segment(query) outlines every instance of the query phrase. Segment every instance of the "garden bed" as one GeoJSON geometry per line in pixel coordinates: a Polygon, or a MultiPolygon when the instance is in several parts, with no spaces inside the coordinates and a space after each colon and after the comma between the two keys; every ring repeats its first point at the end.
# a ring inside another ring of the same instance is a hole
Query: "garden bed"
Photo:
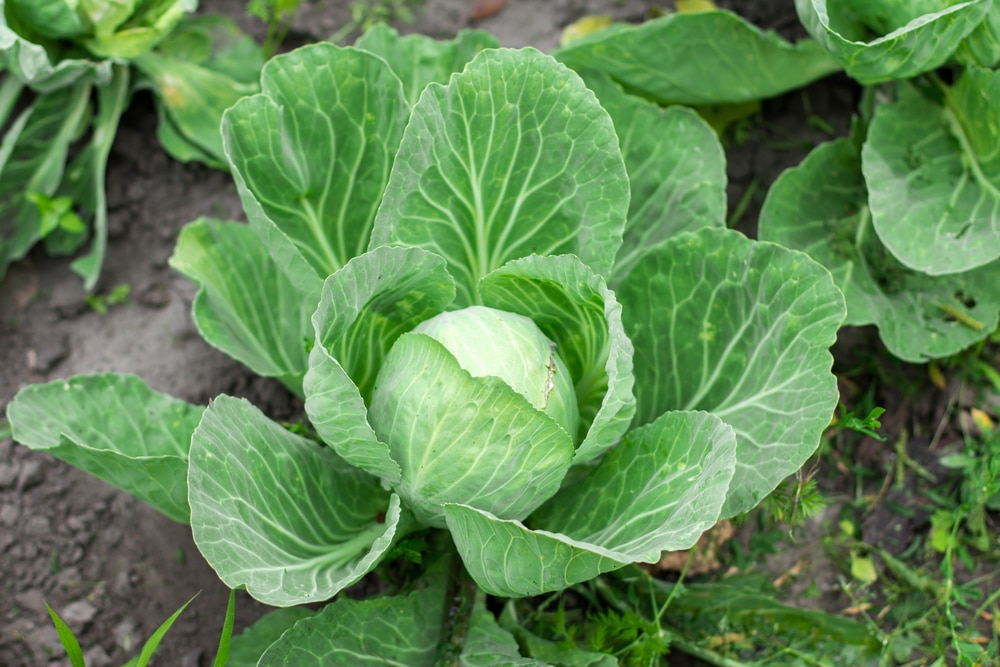
{"type": "MultiPolygon", "coordinates": [[[[108,371],[136,373],[155,389],[202,406],[221,393],[247,398],[276,421],[302,418],[304,405],[275,380],[260,378],[204,342],[188,315],[197,287],[168,266],[181,226],[199,217],[243,220],[243,211],[231,176],[196,164],[181,164],[166,157],[155,138],[156,113],[149,93],[141,93],[122,120],[107,170],[110,245],[101,279],[90,304],[66,260],[46,257],[40,248],[10,269],[0,289],[0,408],[26,385],[81,373],[108,371]],[[117,286],[127,286],[127,298],[120,304],[112,296],[117,286]]],[[[201,593],[170,630],[153,664],[193,666],[211,664],[229,593],[195,548],[188,527],[175,523],[139,501],[63,463],[3,439],[0,450],[0,665],[40,665],[64,655],[42,601],[49,603],[77,633],[93,667],[121,663],[167,617],[195,593],[201,593]]],[[[812,147],[846,133],[861,98],[860,87],[843,75],[834,75],[797,91],[763,102],[760,112],[726,140],[730,222],[753,237],[764,194],[783,169],[799,164],[812,147]]],[[[909,430],[913,453],[935,438],[946,445],[958,432],[938,429],[958,385],[938,389],[924,381],[918,394],[893,389],[884,379],[914,373],[870,362],[885,352],[871,330],[852,331],[835,349],[839,372],[860,374],[842,382],[843,401],[852,406],[866,401],[888,408],[885,431],[892,439],[909,430]],[[882,374],[877,396],[865,396],[866,384],[882,374]]],[[[509,47],[532,45],[546,51],[555,47],[564,26],[586,14],[609,14],[621,20],[640,21],[654,2],[599,0],[509,0],[502,11],[475,24],[509,47]]],[[[790,602],[835,611],[855,605],[838,584],[840,575],[832,561],[816,556],[840,508],[838,504],[814,521],[771,564],[772,572],[798,568],[790,602]]],[[[346,2],[324,1],[304,6],[286,42],[293,45],[323,39],[350,19],[346,2]]],[[[804,36],[791,0],[716,3],[792,40],[804,36]]],[[[469,25],[470,0],[428,0],[408,30],[444,38],[469,25]]],[[[892,449],[871,439],[845,444],[841,435],[824,466],[886,470],[892,449]]],[[[882,510],[866,519],[863,537],[870,542],[900,541],[927,526],[928,514],[918,506],[907,518],[882,510]]],[[[263,28],[245,16],[243,1],[204,0],[202,10],[224,12],[260,38],[263,28]]],[[[237,597],[236,629],[250,624],[267,609],[242,592],[237,597]]],[[[821,474],[821,485],[831,497],[849,496],[856,477],[821,474]]],[[[745,550],[753,541],[751,527],[738,532],[745,550]]],[[[914,508],[913,498],[895,495],[895,506],[914,508]]],[[[912,455],[933,472],[936,458],[912,455]]]]}

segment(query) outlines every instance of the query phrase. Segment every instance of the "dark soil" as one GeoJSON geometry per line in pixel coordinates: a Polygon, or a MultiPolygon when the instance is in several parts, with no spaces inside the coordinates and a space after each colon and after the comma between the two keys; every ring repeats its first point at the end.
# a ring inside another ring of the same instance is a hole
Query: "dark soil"
{"type": "MultiPolygon", "coordinates": [[[[38,252],[13,267],[0,287],[0,410],[26,385],[81,373],[109,371],[137,373],[154,388],[199,404],[220,393],[247,397],[271,416],[279,419],[299,413],[301,405],[276,382],[260,379],[202,341],[188,315],[195,287],[166,265],[181,226],[200,216],[243,219],[238,197],[228,174],[170,160],[157,145],[152,101],[140,93],[124,117],[112,153],[107,177],[111,240],[98,293],[124,283],[130,287],[130,301],[99,315],[85,305],[81,285],[64,259],[51,259],[38,252]]],[[[91,667],[123,663],[158,625],[194,594],[201,593],[169,632],[152,664],[192,666],[211,664],[229,592],[195,550],[189,531],[128,496],[64,464],[4,440],[0,448],[0,666],[68,664],[42,602],[48,602],[77,631],[91,667]]],[[[752,235],[764,193],[781,170],[799,162],[810,148],[834,134],[844,135],[858,100],[858,88],[844,78],[832,77],[800,91],[763,103],[761,112],[727,140],[730,210],[743,209],[738,226],[752,235]],[[826,123],[806,123],[810,115],[826,123]]],[[[475,25],[493,33],[507,46],[534,45],[545,51],[556,46],[561,28],[585,14],[610,14],[620,19],[640,20],[654,3],[635,0],[508,0],[503,11],[475,25]]],[[[350,19],[348,0],[328,0],[305,5],[287,41],[291,45],[325,38],[350,19]]],[[[427,0],[416,24],[402,28],[445,38],[468,24],[473,0],[427,0]]],[[[718,2],[792,39],[803,35],[790,0],[745,2],[718,2]]],[[[224,12],[261,37],[262,25],[244,17],[245,0],[205,0],[202,10],[224,12]]],[[[251,623],[266,609],[242,593],[238,596],[237,629],[251,623]]],[[[825,592],[835,597],[832,582],[825,592]]]]}

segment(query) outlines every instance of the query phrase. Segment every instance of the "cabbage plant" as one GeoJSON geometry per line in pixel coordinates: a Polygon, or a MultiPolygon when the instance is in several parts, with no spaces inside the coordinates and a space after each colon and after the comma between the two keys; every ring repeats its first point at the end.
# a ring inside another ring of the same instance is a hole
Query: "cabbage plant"
{"type": "Polygon", "coordinates": [[[1000,320],[1000,204],[1000,72],[1000,5],[989,0],[900,2],[886,1],[829,3],[824,0],[797,0],[796,7],[804,26],[856,80],[870,87],[853,134],[820,147],[775,183],[761,212],[760,238],[807,251],[831,270],[847,298],[849,325],[875,324],[888,351],[910,363],[951,356],[991,335],[1000,320]]]}
{"type": "Polygon", "coordinates": [[[120,119],[135,89],[150,88],[155,92],[159,118],[158,137],[164,149],[179,161],[197,160],[221,169],[226,165],[218,129],[223,111],[241,97],[256,92],[263,56],[259,48],[229,20],[220,16],[186,17],[197,8],[197,0],[0,0],[0,130],[4,131],[0,156],[0,280],[10,263],[21,258],[40,240],[51,254],[72,254],[88,239],[87,221],[94,220],[90,250],[71,264],[90,291],[97,283],[107,244],[107,215],[104,184],[107,162],[120,119]],[[82,137],[87,138],[80,150],[71,150],[82,137]]]}
{"type": "MultiPolygon", "coordinates": [[[[377,28],[349,49],[319,43],[276,58],[264,66],[260,94],[245,98],[225,113],[224,146],[250,224],[202,219],[184,228],[171,264],[200,284],[192,315],[205,340],[304,397],[311,432],[292,432],[243,399],[220,395],[204,408],[154,392],[134,376],[99,373],[25,388],[7,409],[15,438],[100,476],[191,527],[197,547],[226,584],[280,607],[328,600],[372,570],[409,534],[430,530],[428,543],[457,553],[457,587],[437,583],[399,596],[332,603],[316,614],[281,615],[254,637],[263,664],[431,664],[440,650],[453,651],[462,664],[537,664],[487,610],[480,594],[514,597],[557,591],[636,561],[655,562],[664,550],[687,549],[720,518],[747,512],[813,453],[838,401],[829,347],[844,316],[844,301],[828,272],[803,253],[748,239],[725,226],[723,153],[711,129],[688,109],[662,109],[626,94],[608,78],[590,72],[586,80],[539,51],[499,49],[484,33],[468,32],[444,43],[377,28]]],[[[616,664],[608,655],[586,664],[616,664]]]]}

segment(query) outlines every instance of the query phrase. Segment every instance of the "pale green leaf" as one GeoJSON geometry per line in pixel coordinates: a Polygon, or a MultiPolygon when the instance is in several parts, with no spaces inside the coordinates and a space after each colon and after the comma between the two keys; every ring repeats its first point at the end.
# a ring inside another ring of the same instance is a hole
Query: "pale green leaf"
{"type": "Polygon", "coordinates": [[[450,504],[443,506],[448,528],[465,565],[478,586],[488,594],[504,597],[522,597],[560,590],[574,584],[590,580],[602,573],[617,569],[631,562],[630,557],[594,545],[577,542],[566,536],[541,530],[531,530],[519,521],[503,520],[489,513],[465,505],[450,504]]]}
{"type": "Polygon", "coordinates": [[[829,2],[825,0],[794,0],[801,22],[812,36],[829,51],[850,76],[867,85],[894,79],[903,79],[933,70],[944,63],[983,19],[991,4],[991,0],[972,0],[965,2],[934,0],[915,2],[895,0],[858,0],[829,2]]]}
{"type": "Polygon", "coordinates": [[[488,33],[478,30],[461,30],[452,40],[437,40],[424,35],[414,34],[401,37],[395,29],[384,23],[377,23],[363,34],[355,43],[355,47],[377,55],[384,59],[403,84],[406,97],[410,105],[414,105],[425,87],[432,82],[446,84],[452,74],[459,72],[483,49],[500,47],[496,39],[488,33]]]}
{"type": "Polygon", "coordinates": [[[394,487],[423,525],[444,526],[443,503],[465,502],[503,517],[523,518],[557,491],[574,455],[572,439],[553,418],[537,409],[498,377],[472,377],[439,342],[424,334],[408,333],[398,338],[385,361],[372,397],[369,416],[374,431],[389,446],[390,454],[402,470],[402,480],[394,487]]]}
{"type": "Polygon", "coordinates": [[[573,463],[585,463],[599,456],[623,436],[635,412],[635,401],[632,391],[632,347],[622,328],[620,306],[602,279],[573,256],[531,256],[508,263],[481,281],[480,289],[485,305],[529,317],[556,345],[556,350],[567,366],[576,389],[581,418],[580,433],[574,435],[579,445],[573,463]]]}
{"type": "Polygon", "coordinates": [[[803,253],[788,250],[773,244],[754,242],[733,231],[708,229],[678,236],[642,259],[624,280],[617,294],[622,305],[625,330],[635,346],[637,424],[646,424],[668,410],[702,410],[713,413],[735,429],[737,440],[737,468],[722,515],[727,517],[751,509],[786,476],[799,468],[817,447],[823,430],[829,423],[838,398],[836,379],[830,372],[832,357],[828,351],[845,316],[844,300],[828,272],[803,253]]]}
{"type": "Polygon", "coordinates": [[[440,586],[432,586],[409,594],[363,600],[341,599],[323,608],[319,613],[299,621],[265,652],[258,667],[353,667],[360,666],[433,667],[443,619],[445,595],[440,586]]]}
{"type": "Polygon", "coordinates": [[[398,498],[383,491],[376,479],[348,465],[330,449],[286,431],[244,400],[221,395],[212,402],[192,438],[189,479],[192,531],[199,550],[229,588],[244,586],[251,595],[268,605],[283,606],[326,600],[361,578],[383,557],[400,527],[401,512],[398,498]]]}
{"type": "Polygon", "coordinates": [[[652,423],[633,429],[619,446],[608,453],[584,479],[563,489],[531,517],[531,524],[552,532],[564,534],[578,542],[598,545],[638,561],[655,562],[663,551],[675,551],[691,548],[702,533],[717,522],[736,463],[736,438],[731,427],[706,412],[667,412],[652,423]]]}
{"type": "Polygon", "coordinates": [[[310,356],[310,369],[305,378],[306,412],[321,438],[352,464],[381,478],[388,484],[395,484],[400,478],[399,467],[369,426],[366,407],[382,360],[398,336],[445,309],[454,297],[454,285],[441,258],[417,249],[378,248],[350,261],[344,268],[330,276],[324,285],[320,303],[313,317],[316,343],[310,356]]]}
{"type": "Polygon", "coordinates": [[[279,639],[284,632],[289,629],[297,622],[314,614],[313,610],[303,606],[294,606],[275,610],[268,613],[232,639],[229,658],[226,667],[257,667],[258,662],[266,650],[279,639]]]}
{"type": "Polygon", "coordinates": [[[137,497],[176,521],[188,524],[187,473],[190,440],[204,409],[152,390],[136,376],[113,374],[80,375],[68,380],[32,385],[20,391],[8,407],[7,412],[15,440],[33,449],[44,451],[137,497]]]}
{"type": "Polygon", "coordinates": [[[169,265],[200,285],[200,289],[193,305],[193,320],[206,341],[249,367],[259,375],[278,378],[296,393],[302,394],[302,378],[308,368],[307,344],[312,338],[311,315],[314,307],[276,266],[258,236],[246,224],[216,221],[203,218],[186,226],[181,232],[169,265]]]}
{"type": "Polygon", "coordinates": [[[369,423],[366,404],[357,387],[337,360],[332,357],[323,346],[316,345],[310,353],[310,367],[304,379],[305,410],[316,433],[350,464],[379,478],[389,485],[397,483],[401,476],[399,466],[390,456],[388,446],[381,442],[369,423]]]}
{"type": "Polygon", "coordinates": [[[996,262],[966,273],[932,276],[909,270],[888,253],[874,232],[867,206],[859,152],[849,140],[839,140],[816,148],[800,165],[784,173],[773,185],[761,211],[759,233],[762,239],[805,252],[829,269],[847,301],[847,325],[875,324],[887,349],[899,358],[916,363],[951,355],[986,337],[996,327],[1000,310],[1000,263],[996,262]]]}
{"type": "Polygon", "coordinates": [[[420,247],[444,256],[459,287],[458,306],[478,304],[478,280],[510,260],[534,254],[574,253],[599,274],[607,274],[619,246],[628,206],[628,181],[611,120],[577,75],[534,49],[483,51],[446,86],[430,84],[419,99],[405,133],[373,231],[372,247],[385,244],[420,247]]]}
{"type": "MultiPolygon", "coordinates": [[[[262,94],[243,99],[224,114],[223,129],[225,148],[249,216],[248,192],[266,219],[252,222],[279,229],[293,243],[296,250],[321,280],[367,249],[372,225],[409,112],[400,82],[381,58],[356,49],[316,43],[270,60],[262,72],[262,94]]],[[[289,263],[285,257],[275,257],[281,266],[289,263]]]]}
{"type": "Polygon", "coordinates": [[[618,25],[593,33],[553,52],[556,58],[576,70],[594,69],[606,73],[631,93],[662,103],[701,104],[734,103],[771,97],[796,89],[836,71],[838,67],[818,45],[810,41],[790,44],[773,33],[762,31],[728,10],[693,13],[673,13],[634,26],[618,25]]]}
{"type": "Polygon", "coordinates": [[[877,107],[862,152],[862,161],[875,230],[890,252],[909,268],[933,275],[961,273],[1000,258],[1000,74],[971,65],[951,88],[947,89],[943,105],[929,100],[914,89],[903,89],[897,101],[877,107]]]}

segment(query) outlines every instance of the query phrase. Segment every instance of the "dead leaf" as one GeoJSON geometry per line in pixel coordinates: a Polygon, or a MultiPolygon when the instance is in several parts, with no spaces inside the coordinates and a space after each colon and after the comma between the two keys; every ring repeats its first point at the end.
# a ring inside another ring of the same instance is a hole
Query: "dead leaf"
{"type": "MultiPolygon", "coordinates": [[[[732,523],[726,519],[719,522],[716,526],[702,534],[694,548],[696,552],[687,568],[687,575],[704,574],[715,570],[722,566],[719,557],[720,548],[733,537],[734,531],[732,523]]],[[[687,563],[691,550],[664,553],[658,563],[643,566],[648,570],[653,571],[667,571],[682,572],[687,563]]]]}
{"type": "Polygon", "coordinates": [[[489,17],[498,13],[505,7],[505,0],[475,0],[468,17],[472,21],[479,21],[489,17]]]}

